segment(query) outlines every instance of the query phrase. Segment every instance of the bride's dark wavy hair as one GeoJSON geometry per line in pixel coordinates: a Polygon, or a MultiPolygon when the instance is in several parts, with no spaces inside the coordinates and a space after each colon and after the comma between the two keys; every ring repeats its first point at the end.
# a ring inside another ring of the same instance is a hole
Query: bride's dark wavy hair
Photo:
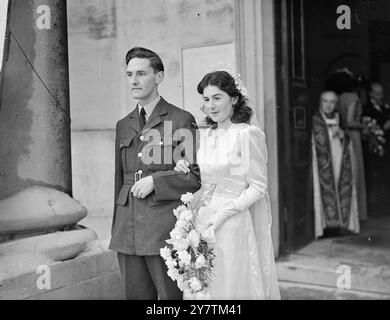
{"type": "MultiPolygon", "coordinates": [[[[248,105],[248,99],[237,89],[234,78],[226,71],[217,71],[206,74],[197,86],[197,90],[199,94],[203,95],[204,89],[209,85],[218,87],[221,90],[227,93],[231,97],[238,98],[236,104],[232,105],[234,110],[231,119],[232,123],[249,123],[252,115],[253,115],[253,111],[248,105]]],[[[205,120],[208,125],[214,126],[217,124],[208,115],[205,120]]]]}

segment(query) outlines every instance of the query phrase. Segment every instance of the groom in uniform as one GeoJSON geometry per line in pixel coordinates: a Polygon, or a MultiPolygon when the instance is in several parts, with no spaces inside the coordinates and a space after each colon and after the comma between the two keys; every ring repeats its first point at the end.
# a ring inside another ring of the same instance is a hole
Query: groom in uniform
{"type": "Polygon", "coordinates": [[[114,207],[112,227],[112,237],[109,248],[117,252],[119,265],[125,288],[126,298],[132,300],[141,299],[145,300],[164,299],[182,299],[182,293],[167,275],[167,268],[160,254],[160,249],[166,245],[165,241],[174,227],[176,219],[172,212],[180,203],[180,196],[188,191],[192,193],[200,189],[200,175],[196,160],[196,123],[192,114],[172,105],[159,96],[158,86],[164,79],[164,66],[159,56],[152,51],[144,48],[137,47],[130,50],[126,55],[127,74],[131,93],[137,104],[133,111],[117,123],[115,145],[115,176],[114,207]],[[184,158],[191,163],[188,175],[173,170],[178,158],[184,158]],[[178,132],[190,133],[183,136],[178,140],[178,132]]]}

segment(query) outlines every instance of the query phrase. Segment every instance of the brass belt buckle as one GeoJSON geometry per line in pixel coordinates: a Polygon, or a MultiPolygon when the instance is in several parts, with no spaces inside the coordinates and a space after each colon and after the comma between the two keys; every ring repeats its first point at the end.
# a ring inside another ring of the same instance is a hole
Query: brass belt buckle
{"type": "Polygon", "coordinates": [[[135,182],[136,182],[142,179],[142,171],[140,170],[138,171],[134,174],[134,178],[135,182]]]}

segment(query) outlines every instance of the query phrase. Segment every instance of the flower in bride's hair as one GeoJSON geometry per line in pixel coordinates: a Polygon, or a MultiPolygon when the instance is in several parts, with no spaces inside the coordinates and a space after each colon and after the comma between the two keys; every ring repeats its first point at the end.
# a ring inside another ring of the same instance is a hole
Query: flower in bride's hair
{"type": "Polygon", "coordinates": [[[195,247],[198,247],[200,240],[200,236],[198,232],[194,229],[192,230],[191,230],[187,237],[187,238],[191,244],[192,245],[195,247]]]}
{"type": "Polygon", "coordinates": [[[182,195],[181,197],[181,201],[185,204],[190,204],[194,199],[194,197],[192,193],[187,192],[187,193],[182,195]]]}
{"type": "Polygon", "coordinates": [[[213,66],[212,67],[210,72],[220,71],[224,71],[226,72],[234,79],[235,85],[237,89],[244,97],[248,97],[248,92],[241,79],[241,75],[239,73],[235,72],[233,68],[225,63],[221,62],[219,62],[213,66]]]}

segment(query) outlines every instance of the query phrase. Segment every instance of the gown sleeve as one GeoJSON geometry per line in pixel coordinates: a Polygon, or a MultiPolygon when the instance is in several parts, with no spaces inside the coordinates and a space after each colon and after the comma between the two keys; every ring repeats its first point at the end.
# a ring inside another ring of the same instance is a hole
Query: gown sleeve
{"type": "Polygon", "coordinates": [[[267,193],[267,154],[265,136],[264,132],[259,128],[255,126],[250,126],[239,131],[239,148],[241,155],[242,162],[241,165],[247,177],[247,187],[237,198],[233,200],[218,212],[227,216],[231,216],[247,209],[257,201],[264,197],[267,193]]]}

